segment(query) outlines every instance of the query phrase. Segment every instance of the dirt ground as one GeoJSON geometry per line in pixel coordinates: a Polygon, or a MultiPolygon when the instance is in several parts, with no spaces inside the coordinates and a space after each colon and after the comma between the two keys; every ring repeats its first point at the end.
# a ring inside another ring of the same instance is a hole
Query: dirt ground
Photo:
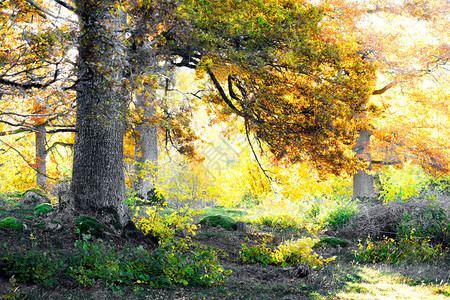
{"type": "MultiPolygon", "coordinates": [[[[86,288],[77,285],[69,278],[59,278],[59,283],[49,289],[40,285],[13,283],[8,278],[2,277],[0,272],[0,299],[234,299],[344,299],[337,296],[338,292],[347,289],[350,283],[365,281],[359,274],[361,266],[353,261],[353,252],[357,246],[357,241],[350,241],[350,246],[343,248],[333,248],[325,245],[315,251],[325,258],[337,256],[336,260],[329,263],[319,269],[313,269],[310,275],[306,278],[298,278],[285,268],[273,265],[263,266],[259,264],[243,264],[239,257],[239,252],[243,243],[252,243],[265,235],[270,237],[272,243],[278,244],[284,240],[302,236],[306,233],[296,230],[287,230],[275,229],[261,225],[249,225],[248,232],[230,231],[217,227],[197,231],[192,240],[201,244],[208,245],[220,251],[219,260],[224,270],[233,270],[223,283],[208,287],[202,286],[185,286],[177,285],[166,288],[153,289],[147,286],[132,287],[124,286],[117,290],[107,289],[99,283],[92,287],[86,288]]],[[[73,228],[64,227],[60,232],[38,230],[36,225],[40,219],[30,211],[18,209],[7,212],[23,220],[25,215],[33,217],[25,218],[28,229],[24,233],[6,229],[0,229],[0,246],[5,251],[12,251],[16,249],[32,249],[49,253],[58,250],[70,251],[74,246],[75,241],[80,237],[73,228]]],[[[138,246],[143,242],[135,239],[125,240],[113,237],[109,239],[109,243],[118,249],[122,247],[138,246]]],[[[448,260],[445,266],[441,263],[425,265],[429,269],[428,274],[435,272],[446,272],[450,275],[450,264],[448,260]]],[[[150,250],[153,245],[143,245],[150,250]]]]}

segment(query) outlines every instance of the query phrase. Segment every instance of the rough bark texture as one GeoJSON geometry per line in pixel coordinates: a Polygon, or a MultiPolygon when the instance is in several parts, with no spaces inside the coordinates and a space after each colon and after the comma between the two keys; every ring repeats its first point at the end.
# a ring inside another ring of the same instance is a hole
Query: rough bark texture
{"type": "Polygon", "coordinates": [[[107,224],[113,225],[117,230],[121,230],[129,220],[128,208],[126,204],[125,181],[123,166],[123,147],[125,99],[121,83],[123,77],[124,63],[123,47],[118,35],[123,33],[123,15],[113,6],[116,1],[108,0],[99,1],[91,0],[76,0],[81,27],[79,43],[77,96],[77,111],[76,118],[77,130],[74,146],[73,171],[71,188],[73,193],[75,209],[81,213],[93,216],[107,224]]]}
{"type": "MultiPolygon", "coordinates": [[[[353,177],[353,198],[373,198],[376,196],[374,191],[373,176],[367,173],[364,169],[360,169],[353,177]]],[[[369,146],[370,144],[370,137],[372,133],[370,130],[363,129],[359,131],[359,135],[356,146],[354,148],[355,154],[361,159],[366,160],[369,164],[368,170],[371,170],[371,155],[369,146]]]]}
{"type": "Polygon", "coordinates": [[[135,148],[135,156],[134,175],[133,189],[146,198],[148,193],[153,189],[153,178],[154,172],[151,168],[155,169],[157,165],[158,155],[157,134],[158,126],[153,126],[147,121],[150,120],[155,113],[155,109],[151,102],[145,105],[143,96],[140,94],[136,94],[136,107],[143,106],[144,110],[143,114],[144,120],[138,123],[135,128],[137,133],[137,138],[135,148]],[[146,171],[148,172],[144,175],[142,171],[146,171]],[[146,166],[146,162],[151,163],[146,166]]]}
{"type": "Polygon", "coordinates": [[[45,126],[38,126],[37,130],[35,133],[35,145],[36,169],[37,173],[36,178],[36,185],[42,188],[46,185],[46,154],[47,156],[46,147],[46,137],[45,126]]]}

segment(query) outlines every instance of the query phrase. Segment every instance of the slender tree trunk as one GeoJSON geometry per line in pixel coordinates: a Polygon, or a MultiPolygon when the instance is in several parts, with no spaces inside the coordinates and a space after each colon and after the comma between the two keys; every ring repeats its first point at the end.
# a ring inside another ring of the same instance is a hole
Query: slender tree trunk
{"type": "Polygon", "coordinates": [[[135,157],[133,189],[146,198],[149,191],[153,190],[153,182],[158,160],[158,153],[157,134],[158,126],[149,124],[149,120],[154,116],[155,112],[154,103],[146,103],[142,94],[138,93],[136,96],[136,107],[140,106],[144,108],[143,116],[143,120],[136,125],[137,139],[135,149],[135,157]]]}
{"type": "MultiPolygon", "coordinates": [[[[367,173],[365,169],[361,169],[356,172],[353,176],[353,198],[372,198],[376,197],[374,189],[373,176],[367,173]]],[[[366,129],[360,130],[356,146],[354,148],[355,154],[361,159],[366,160],[369,164],[368,170],[371,171],[371,164],[370,141],[371,131],[366,129]]]]}
{"type": "Polygon", "coordinates": [[[77,106],[76,119],[77,129],[74,146],[72,189],[75,209],[84,214],[90,215],[121,230],[129,221],[128,208],[126,204],[125,181],[123,166],[123,144],[125,109],[125,94],[121,86],[125,61],[123,44],[119,38],[119,34],[123,34],[123,14],[113,5],[118,1],[108,0],[77,0],[76,3],[81,25],[79,44],[77,98],[77,106]]]}
{"type": "Polygon", "coordinates": [[[43,188],[46,183],[46,157],[47,153],[46,148],[46,131],[45,126],[37,126],[35,133],[35,146],[36,168],[37,173],[36,178],[36,183],[38,187],[43,188]]]}

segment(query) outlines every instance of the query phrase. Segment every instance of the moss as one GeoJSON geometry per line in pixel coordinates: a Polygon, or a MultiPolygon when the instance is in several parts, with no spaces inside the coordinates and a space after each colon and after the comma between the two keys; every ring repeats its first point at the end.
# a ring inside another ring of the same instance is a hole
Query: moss
{"type": "Polygon", "coordinates": [[[91,217],[87,216],[83,216],[76,219],[76,227],[79,231],[79,233],[84,234],[90,234],[96,237],[102,237],[105,231],[106,231],[106,227],[97,220],[91,217]]]}
{"type": "Polygon", "coordinates": [[[320,241],[315,244],[313,248],[322,247],[320,246],[327,245],[333,248],[340,247],[346,247],[348,246],[348,242],[344,240],[334,237],[324,237],[320,239],[320,241]]]}
{"type": "Polygon", "coordinates": [[[38,224],[38,228],[41,229],[45,229],[45,221],[43,220],[38,224]]]}
{"type": "Polygon", "coordinates": [[[22,197],[26,192],[33,192],[44,198],[50,202],[50,200],[48,196],[47,196],[45,192],[44,193],[41,189],[35,188],[30,188],[28,189],[22,193],[22,197]]]}
{"type": "Polygon", "coordinates": [[[230,230],[236,229],[236,221],[234,221],[231,217],[219,215],[211,215],[213,216],[208,216],[202,219],[199,223],[203,225],[203,224],[207,223],[206,222],[208,218],[210,223],[213,227],[220,225],[223,228],[230,230]]]}
{"type": "Polygon", "coordinates": [[[13,217],[8,217],[1,220],[0,221],[0,226],[6,228],[12,229],[18,231],[23,231],[24,227],[23,223],[19,220],[13,217]]]}
{"type": "Polygon", "coordinates": [[[39,216],[41,215],[45,215],[49,213],[50,212],[54,211],[54,210],[51,204],[47,203],[43,203],[39,205],[37,205],[34,209],[34,213],[39,216]]]}

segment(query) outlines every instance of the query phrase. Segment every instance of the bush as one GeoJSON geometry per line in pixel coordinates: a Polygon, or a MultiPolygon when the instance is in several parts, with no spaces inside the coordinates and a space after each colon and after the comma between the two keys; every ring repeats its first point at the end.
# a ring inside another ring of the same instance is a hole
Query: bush
{"type": "Polygon", "coordinates": [[[405,211],[403,218],[397,228],[397,235],[400,237],[414,236],[420,240],[424,240],[429,239],[430,242],[436,245],[441,244],[444,246],[450,246],[450,221],[444,209],[430,204],[429,205],[412,211],[411,212],[405,211]]]}
{"type": "Polygon", "coordinates": [[[263,215],[259,218],[259,222],[260,222],[270,227],[287,228],[302,228],[303,226],[299,217],[298,216],[294,216],[290,214],[266,214],[268,215],[263,215]]]}
{"type": "Polygon", "coordinates": [[[345,224],[346,223],[357,214],[358,210],[358,209],[355,202],[350,202],[352,203],[342,203],[338,204],[336,209],[330,212],[328,216],[326,217],[325,222],[331,227],[339,227],[345,224]]]}
{"type": "Polygon", "coordinates": [[[17,281],[27,283],[41,283],[47,286],[52,286],[55,282],[56,274],[60,272],[64,266],[63,262],[57,259],[54,259],[49,255],[33,251],[25,251],[23,252],[18,252],[1,255],[2,259],[0,262],[0,274],[2,273],[7,277],[15,277],[17,281]]]}
{"type": "Polygon", "coordinates": [[[335,257],[325,259],[317,254],[312,249],[318,240],[316,240],[308,237],[284,242],[273,249],[267,246],[267,239],[263,239],[261,243],[250,247],[245,244],[242,244],[242,248],[240,252],[240,257],[244,263],[262,263],[263,265],[274,264],[285,266],[291,266],[308,261],[311,267],[320,267],[325,263],[327,263],[335,259],[335,257]]]}
{"type": "Polygon", "coordinates": [[[412,235],[410,236],[405,236],[397,241],[392,238],[385,237],[382,241],[374,242],[369,238],[367,240],[367,244],[365,247],[359,242],[359,251],[355,251],[355,256],[357,261],[373,263],[381,262],[394,263],[403,262],[414,263],[433,260],[443,255],[442,248],[441,246],[434,246],[430,244],[428,239],[422,240],[412,235]]]}
{"type": "MultiPolygon", "coordinates": [[[[165,209],[161,207],[148,207],[145,212],[148,217],[142,217],[136,214],[133,219],[137,227],[145,233],[143,234],[156,234],[160,239],[160,243],[163,244],[172,240],[177,229],[182,230],[184,229],[193,235],[197,225],[192,224],[192,217],[203,212],[200,210],[195,210],[186,206],[177,210],[169,209],[165,209]]],[[[139,206],[135,208],[139,211],[139,206]]]]}

